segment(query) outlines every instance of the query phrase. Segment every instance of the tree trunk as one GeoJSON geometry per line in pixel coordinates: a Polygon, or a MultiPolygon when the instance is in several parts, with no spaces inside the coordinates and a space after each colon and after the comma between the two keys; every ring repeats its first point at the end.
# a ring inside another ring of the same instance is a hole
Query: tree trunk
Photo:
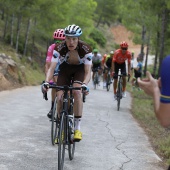
{"type": "Polygon", "coordinates": [[[26,36],[24,48],[24,52],[23,54],[25,57],[27,48],[28,40],[28,39],[30,28],[31,19],[29,17],[27,27],[26,36]]]}
{"type": "Polygon", "coordinates": [[[1,20],[4,20],[4,15],[5,11],[3,7],[2,11],[1,20]]]}
{"type": "Polygon", "coordinates": [[[146,30],[145,26],[142,26],[142,38],[141,36],[142,40],[141,47],[140,57],[143,62],[144,56],[144,50],[145,38],[146,30]]]}
{"type": "Polygon", "coordinates": [[[157,78],[157,74],[156,76],[157,72],[156,73],[157,67],[158,57],[159,45],[160,34],[158,30],[157,34],[157,38],[156,49],[154,62],[153,73],[154,78],[157,78]]]}
{"type": "Polygon", "coordinates": [[[8,24],[8,14],[7,14],[5,22],[4,32],[3,36],[3,40],[5,40],[7,30],[8,24]]]}
{"type": "Polygon", "coordinates": [[[165,6],[164,7],[162,11],[161,23],[162,27],[161,25],[161,31],[160,36],[161,34],[160,39],[160,46],[159,44],[160,48],[159,61],[158,76],[160,76],[160,68],[162,61],[164,57],[164,48],[165,36],[167,21],[167,17],[166,13],[167,15],[167,10],[165,6]]]}
{"type": "Polygon", "coordinates": [[[13,46],[13,34],[14,20],[14,14],[12,14],[11,20],[11,24],[10,37],[10,45],[13,46]]]}
{"type": "Polygon", "coordinates": [[[16,43],[16,52],[18,53],[19,37],[20,33],[20,29],[22,17],[20,14],[18,17],[17,30],[16,43]]]}
{"type": "Polygon", "coordinates": [[[147,46],[146,52],[145,65],[144,72],[144,76],[146,76],[147,67],[148,57],[150,44],[150,34],[148,35],[147,46]]]}

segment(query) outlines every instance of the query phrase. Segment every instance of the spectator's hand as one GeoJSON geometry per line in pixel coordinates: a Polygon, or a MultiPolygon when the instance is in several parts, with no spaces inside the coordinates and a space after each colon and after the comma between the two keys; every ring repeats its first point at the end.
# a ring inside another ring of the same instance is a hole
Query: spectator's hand
{"type": "Polygon", "coordinates": [[[49,83],[47,82],[43,82],[41,85],[41,89],[42,93],[46,93],[47,92],[49,87],[49,83]]]}
{"type": "Polygon", "coordinates": [[[150,73],[150,72],[147,71],[146,73],[147,77],[146,79],[142,79],[142,81],[139,77],[137,80],[140,88],[144,90],[146,94],[147,94],[153,97],[155,93],[159,92],[158,80],[154,79],[150,73]]]}
{"type": "Polygon", "coordinates": [[[82,87],[83,93],[84,91],[87,96],[89,93],[89,87],[85,84],[83,84],[82,87]]]}

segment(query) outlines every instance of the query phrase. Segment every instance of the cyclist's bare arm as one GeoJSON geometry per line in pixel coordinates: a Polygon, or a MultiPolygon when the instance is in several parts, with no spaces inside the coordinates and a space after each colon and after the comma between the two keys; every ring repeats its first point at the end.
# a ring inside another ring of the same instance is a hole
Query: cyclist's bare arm
{"type": "Polygon", "coordinates": [[[53,74],[56,66],[58,64],[55,62],[51,62],[50,67],[47,72],[46,77],[46,82],[48,82],[53,78],[53,74]]]}
{"type": "Polygon", "coordinates": [[[84,66],[85,76],[84,74],[84,79],[83,83],[85,83],[87,85],[89,82],[91,78],[91,65],[89,65],[85,64],[84,66]]]}
{"type": "Polygon", "coordinates": [[[50,67],[51,62],[46,62],[45,65],[45,75],[47,75],[47,72],[50,67]]]}

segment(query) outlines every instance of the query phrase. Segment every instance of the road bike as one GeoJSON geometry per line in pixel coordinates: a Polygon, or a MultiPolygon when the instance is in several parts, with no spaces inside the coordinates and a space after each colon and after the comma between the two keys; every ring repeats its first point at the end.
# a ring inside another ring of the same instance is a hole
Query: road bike
{"type": "Polygon", "coordinates": [[[118,76],[118,85],[116,94],[117,104],[117,109],[119,112],[120,106],[120,102],[122,98],[122,89],[123,91],[122,86],[123,88],[122,84],[123,80],[122,79],[123,74],[121,74],[121,69],[119,69],[118,76]]]}
{"type": "Polygon", "coordinates": [[[99,73],[98,72],[99,68],[94,68],[93,73],[94,71],[94,80],[93,78],[94,89],[96,89],[99,83],[99,73]]]}
{"type": "Polygon", "coordinates": [[[109,68],[108,70],[106,84],[106,90],[109,91],[110,89],[110,85],[112,84],[111,79],[111,73],[109,68]]]}
{"type": "MultiPolygon", "coordinates": [[[[49,88],[54,88],[60,90],[61,90],[64,92],[63,99],[63,106],[62,110],[58,119],[59,121],[58,126],[59,124],[58,128],[56,127],[58,129],[58,133],[54,133],[56,136],[58,143],[58,170],[63,170],[64,166],[65,152],[66,149],[68,149],[69,158],[71,161],[74,157],[75,147],[74,134],[74,116],[73,109],[74,101],[73,90],[80,90],[84,91],[86,89],[82,89],[82,87],[73,87],[72,85],[68,86],[67,85],[63,86],[49,85],[48,89],[49,88]],[[68,148],[65,147],[68,146],[68,148]]],[[[85,102],[85,94],[83,91],[83,102],[85,102]]],[[[55,110],[56,115],[55,118],[57,118],[57,114],[55,110]]],[[[53,121],[56,122],[58,121],[53,121]]],[[[54,115],[53,116],[54,118],[54,115]]]]}

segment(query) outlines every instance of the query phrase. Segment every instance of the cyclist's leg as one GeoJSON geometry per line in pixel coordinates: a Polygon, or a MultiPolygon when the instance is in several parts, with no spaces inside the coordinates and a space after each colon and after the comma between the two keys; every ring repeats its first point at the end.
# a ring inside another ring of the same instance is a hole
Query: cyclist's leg
{"type": "Polygon", "coordinates": [[[115,74],[113,78],[114,79],[113,88],[114,98],[116,99],[117,83],[118,79],[118,78],[119,64],[115,62],[116,63],[112,63],[115,64],[115,74]]]}
{"type": "Polygon", "coordinates": [[[126,64],[124,63],[120,65],[122,74],[123,74],[123,79],[122,77],[123,81],[123,91],[122,89],[123,93],[123,97],[126,97],[126,74],[127,76],[126,71],[126,64]]]}
{"type": "MultiPolygon", "coordinates": [[[[80,127],[82,115],[83,108],[82,95],[81,91],[79,90],[75,90],[73,91],[74,101],[74,106],[73,111],[74,109],[75,123],[75,127],[74,138],[77,142],[77,140],[81,140],[82,138],[82,132],[80,131],[80,127]]],[[[74,78],[73,79],[74,81],[73,86],[76,87],[81,87],[82,83],[84,79],[84,65],[79,65],[75,70],[74,78]]]]}

